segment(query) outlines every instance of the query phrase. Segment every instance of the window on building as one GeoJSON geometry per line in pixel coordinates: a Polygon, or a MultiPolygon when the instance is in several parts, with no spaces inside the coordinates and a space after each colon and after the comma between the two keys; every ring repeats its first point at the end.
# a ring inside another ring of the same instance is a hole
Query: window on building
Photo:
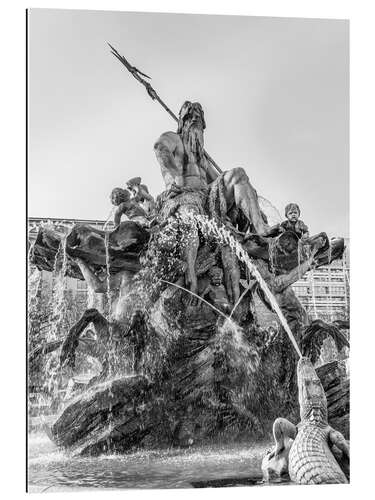
{"type": "Polygon", "coordinates": [[[86,282],[81,280],[77,280],[77,290],[86,290],[87,288],[86,282]]]}

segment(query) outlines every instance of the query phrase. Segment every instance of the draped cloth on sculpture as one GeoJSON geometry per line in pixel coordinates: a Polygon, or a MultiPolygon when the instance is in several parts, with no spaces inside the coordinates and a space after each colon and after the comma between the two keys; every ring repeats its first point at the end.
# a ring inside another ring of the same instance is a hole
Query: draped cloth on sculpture
{"type": "Polygon", "coordinates": [[[206,188],[198,189],[185,186],[178,186],[174,184],[167,190],[161,193],[156,200],[157,223],[164,223],[168,218],[174,216],[180,208],[186,212],[190,212],[201,215],[206,215],[216,220],[224,221],[227,213],[227,205],[224,194],[224,189],[223,174],[221,174],[206,188]]]}

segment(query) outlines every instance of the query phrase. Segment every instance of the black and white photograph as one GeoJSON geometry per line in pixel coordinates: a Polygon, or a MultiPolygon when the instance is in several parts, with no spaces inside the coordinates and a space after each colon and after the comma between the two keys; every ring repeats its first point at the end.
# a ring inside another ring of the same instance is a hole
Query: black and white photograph
{"type": "Polygon", "coordinates": [[[350,291],[349,168],[349,19],[158,13],[30,8],[27,15],[27,489],[30,493],[140,489],[256,488],[327,484],[350,483],[350,291]]]}

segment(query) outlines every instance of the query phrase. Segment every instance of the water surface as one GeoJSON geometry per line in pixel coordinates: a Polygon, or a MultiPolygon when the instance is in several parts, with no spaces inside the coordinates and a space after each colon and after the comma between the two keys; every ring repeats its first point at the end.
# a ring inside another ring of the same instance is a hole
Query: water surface
{"type": "Polygon", "coordinates": [[[266,449],[271,445],[267,443],[249,445],[245,444],[199,446],[188,449],[177,448],[161,450],[144,450],[124,455],[112,455],[97,457],[72,457],[57,448],[44,433],[31,433],[29,437],[29,492],[58,491],[75,489],[98,488],[145,488],[149,489],[172,488],[211,487],[235,485],[241,486],[259,484],[261,480],[261,461],[266,449]]]}

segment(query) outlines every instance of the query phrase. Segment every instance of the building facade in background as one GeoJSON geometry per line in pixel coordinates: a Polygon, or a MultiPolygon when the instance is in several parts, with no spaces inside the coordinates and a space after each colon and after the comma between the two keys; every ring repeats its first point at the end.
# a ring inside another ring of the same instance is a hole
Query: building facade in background
{"type": "Polygon", "coordinates": [[[299,299],[311,317],[315,319],[319,318],[328,321],[333,321],[337,319],[349,319],[350,311],[350,269],[349,246],[348,238],[345,242],[346,248],[342,259],[334,261],[330,266],[324,266],[306,273],[306,275],[292,286],[299,299]]]}

